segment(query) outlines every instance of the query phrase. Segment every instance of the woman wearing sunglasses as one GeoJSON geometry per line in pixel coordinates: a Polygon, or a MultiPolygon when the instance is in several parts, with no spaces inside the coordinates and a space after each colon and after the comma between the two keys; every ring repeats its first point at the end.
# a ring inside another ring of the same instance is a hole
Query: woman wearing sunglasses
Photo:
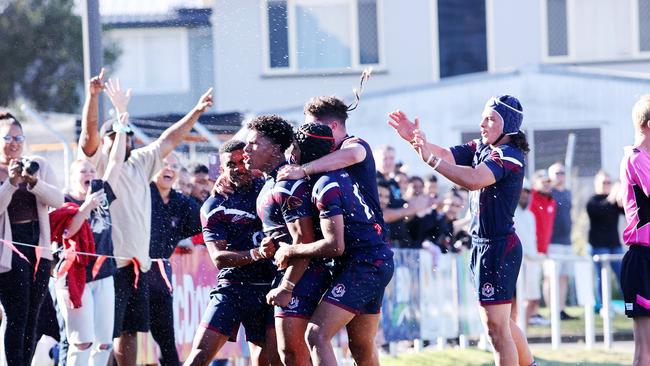
{"type": "Polygon", "coordinates": [[[57,184],[54,172],[45,159],[37,156],[23,157],[25,139],[21,124],[9,113],[0,113],[0,239],[0,302],[4,310],[6,325],[4,340],[6,362],[10,365],[28,365],[34,352],[36,323],[39,310],[47,290],[52,254],[50,250],[50,227],[47,209],[60,207],[63,203],[63,195],[57,184]]]}

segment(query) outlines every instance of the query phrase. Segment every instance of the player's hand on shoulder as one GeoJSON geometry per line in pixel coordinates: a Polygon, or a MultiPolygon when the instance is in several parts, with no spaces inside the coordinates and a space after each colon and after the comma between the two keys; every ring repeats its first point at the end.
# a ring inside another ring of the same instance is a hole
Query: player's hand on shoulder
{"type": "Polygon", "coordinates": [[[293,164],[289,164],[282,167],[278,170],[277,179],[278,181],[289,180],[296,180],[301,179],[305,177],[305,171],[301,166],[293,164]]]}

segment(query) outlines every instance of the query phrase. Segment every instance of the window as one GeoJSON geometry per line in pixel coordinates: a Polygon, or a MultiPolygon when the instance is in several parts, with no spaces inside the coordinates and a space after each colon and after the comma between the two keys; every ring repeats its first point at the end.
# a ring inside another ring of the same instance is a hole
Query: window
{"type": "Polygon", "coordinates": [[[440,78],[476,72],[487,71],[486,5],[485,0],[438,0],[437,6],[440,68],[440,78]]]}
{"type": "Polygon", "coordinates": [[[568,137],[570,133],[575,133],[575,145],[573,166],[577,171],[578,176],[593,176],[602,167],[601,154],[601,140],[599,128],[587,128],[585,129],[541,130],[534,131],[534,151],[530,152],[535,154],[535,170],[540,169],[546,169],[552,164],[558,161],[564,161],[567,151],[568,137]]]}
{"type": "Polygon", "coordinates": [[[547,36],[548,56],[567,56],[568,54],[567,19],[567,7],[566,0],[547,0],[547,36]]]}
{"type": "Polygon", "coordinates": [[[638,0],[638,14],[639,36],[639,51],[643,52],[650,51],[650,0],[638,0]]]}
{"type": "Polygon", "coordinates": [[[189,90],[189,60],[186,28],[138,28],[136,29],[117,29],[109,32],[109,37],[119,45],[121,52],[116,65],[114,75],[121,80],[122,85],[132,88],[140,94],[163,94],[185,92],[189,90]]]}
{"type": "Polygon", "coordinates": [[[265,9],[268,49],[266,65],[272,71],[285,71],[296,72],[351,69],[359,69],[367,65],[380,65],[380,59],[376,0],[267,0],[265,9]]]}

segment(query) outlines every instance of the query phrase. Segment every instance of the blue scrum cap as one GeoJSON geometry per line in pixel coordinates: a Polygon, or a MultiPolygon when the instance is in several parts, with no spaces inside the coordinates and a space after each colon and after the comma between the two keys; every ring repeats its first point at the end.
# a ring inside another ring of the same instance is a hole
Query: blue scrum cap
{"type": "Polygon", "coordinates": [[[523,118],[523,109],[517,98],[509,95],[503,95],[490,98],[486,104],[486,106],[493,110],[501,116],[504,122],[503,133],[509,135],[517,134],[522,124],[523,118]]]}

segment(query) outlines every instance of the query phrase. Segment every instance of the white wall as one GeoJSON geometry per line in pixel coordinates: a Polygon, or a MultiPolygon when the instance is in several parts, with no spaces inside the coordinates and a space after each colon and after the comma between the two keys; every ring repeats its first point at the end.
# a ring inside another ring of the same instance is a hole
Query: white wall
{"type": "MultiPolygon", "coordinates": [[[[263,39],[266,35],[262,23],[263,0],[213,0],[213,23],[215,58],[215,106],[218,111],[230,111],[265,110],[282,107],[301,106],[309,97],[317,95],[348,95],[358,84],[359,73],[332,74],[325,77],[321,75],[270,76],[264,74],[265,55],[263,51],[263,39]]],[[[385,70],[376,70],[368,86],[368,90],[377,91],[420,84],[433,80],[432,58],[431,17],[430,2],[423,0],[405,2],[389,0],[378,0],[379,14],[378,26],[383,42],[385,70]]]]}
{"type": "MultiPolygon", "coordinates": [[[[539,71],[531,70],[497,75],[477,75],[448,79],[437,84],[393,92],[369,94],[362,101],[358,110],[352,112],[348,125],[350,132],[366,139],[371,145],[390,144],[396,148],[398,160],[402,160],[411,167],[412,173],[427,174],[432,172],[418,158],[409,145],[398,137],[386,123],[388,113],[396,109],[402,109],[411,117],[420,116],[422,127],[430,141],[446,147],[460,143],[461,132],[477,131],[483,105],[490,95],[510,93],[520,98],[524,109],[524,129],[536,129],[601,128],[601,160],[604,168],[614,176],[618,176],[618,169],[624,146],[631,144],[633,140],[633,131],[631,119],[631,109],[639,95],[646,93],[650,90],[650,81],[644,80],[572,73],[564,71],[539,71]]],[[[296,109],[292,111],[284,111],[283,116],[300,121],[302,110],[296,109]]]]}
{"type": "Polygon", "coordinates": [[[488,0],[488,45],[493,45],[489,50],[489,57],[492,61],[490,71],[499,71],[516,69],[528,64],[539,64],[542,59],[542,25],[540,11],[542,4],[542,0],[488,0]]]}

